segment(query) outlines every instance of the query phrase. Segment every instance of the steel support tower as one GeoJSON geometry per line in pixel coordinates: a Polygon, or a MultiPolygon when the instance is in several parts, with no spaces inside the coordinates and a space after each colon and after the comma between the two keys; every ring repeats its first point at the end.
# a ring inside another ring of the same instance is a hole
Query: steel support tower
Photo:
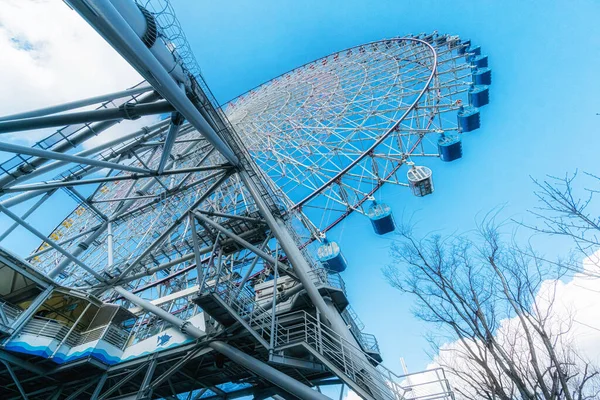
{"type": "Polygon", "coordinates": [[[0,150],[15,155],[0,165],[0,213],[12,222],[0,240],[18,237],[37,246],[29,255],[0,250],[0,397],[38,399],[227,399],[240,397],[302,399],[328,399],[317,388],[328,385],[346,386],[367,400],[434,399],[453,398],[442,369],[402,377],[384,368],[375,337],[365,334],[349,304],[343,279],[320,264],[313,249],[328,230],[352,211],[368,214],[363,206],[383,183],[401,183],[396,172],[407,165],[412,189],[433,191],[429,175],[414,185],[414,160],[440,154],[426,151],[427,135],[468,131],[463,103],[471,86],[472,64],[458,61],[481,53],[468,53],[469,44],[453,36],[433,34],[390,39],[342,51],[279,77],[277,85],[263,86],[221,108],[206,85],[168,1],[72,0],[66,1],[144,78],[143,82],[123,91],[0,118],[0,134],[51,128],[56,132],[29,148],[0,139],[0,150]],[[273,129],[258,126],[282,92],[296,101],[326,135],[309,134],[301,144],[295,134],[313,123],[304,118],[303,127],[291,127],[290,115],[283,107],[273,129]],[[351,93],[366,86],[339,79],[323,69],[339,61],[366,70],[363,59],[380,62],[369,79],[377,84],[369,101],[351,93]],[[141,119],[148,124],[125,135],[90,146],[87,141],[118,125],[141,119]],[[310,109],[307,98],[321,104],[335,86],[351,94],[329,108],[310,109]],[[326,85],[306,92],[285,83],[290,78],[302,83],[314,79],[326,85]],[[311,166],[293,151],[304,148],[319,161],[311,166]],[[442,124],[444,114],[458,112],[458,122],[442,124]],[[341,139],[335,128],[355,132],[341,139]],[[369,123],[372,129],[364,137],[357,133],[369,123]],[[324,148],[347,149],[343,157],[324,148]],[[277,145],[272,147],[272,134],[277,133],[277,145]],[[374,107],[374,98],[387,101],[374,107]],[[395,76],[386,71],[394,64],[395,76]]]}

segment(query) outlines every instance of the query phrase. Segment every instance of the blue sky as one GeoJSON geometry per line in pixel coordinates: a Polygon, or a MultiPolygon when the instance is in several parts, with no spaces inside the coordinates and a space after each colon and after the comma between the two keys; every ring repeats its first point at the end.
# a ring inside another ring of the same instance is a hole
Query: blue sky
{"type": "MultiPolygon", "coordinates": [[[[224,102],[257,85],[301,64],[343,48],[374,40],[412,33],[432,32],[457,34],[482,46],[483,53],[489,55],[493,76],[490,105],[482,110],[482,128],[464,138],[464,157],[455,163],[433,163],[435,194],[425,198],[415,198],[404,188],[385,187],[377,197],[393,206],[397,220],[416,212],[420,233],[466,231],[474,227],[475,219],[494,207],[504,207],[502,215],[508,218],[527,219],[526,210],[536,206],[530,175],[542,179],[546,174],[561,175],[578,169],[597,173],[598,134],[600,105],[597,99],[600,87],[597,75],[600,65],[600,26],[597,22],[600,15],[600,2],[594,1],[309,1],[197,1],[173,0],[173,4],[206,79],[219,101],[224,102]]],[[[343,276],[348,285],[351,301],[366,326],[366,331],[378,335],[385,362],[394,371],[401,371],[399,357],[404,356],[410,371],[423,369],[429,361],[424,335],[431,327],[417,321],[411,315],[412,299],[387,286],[380,271],[388,262],[389,238],[376,237],[365,218],[354,214],[330,235],[338,240],[350,266],[343,276]]],[[[538,242],[541,250],[553,254],[569,251],[569,243],[555,240],[538,242]]]]}
{"type": "MultiPolygon", "coordinates": [[[[600,1],[355,1],[351,0],[311,1],[243,1],[171,0],[212,91],[223,102],[294,67],[343,48],[370,41],[412,33],[438,31],[472,39],[489,56],[493,75],[490,105],[482,109],[482,128],[464,137],[464,158],[452,163],[432,162],[436,192],[425,198],[414,198],[405,188],[385,187],[376,197],[392,205],[397,221],[415,212],[421,234],[437,231],[447,233],[472,230],[475,219],[495,207],[504,207],[503,216],[516,219],[527,218],[526,210],[536,206],[530,175],[542,179],[546,174],[561,175],[578,169],[600,174],[597,161],[600,106],[599,102],[600,38],[600,1]]],[[[4,8],[0,20],[0,33],[25,32],[33,50],[7,54],[13,44],[1,48],[11,63],[0,65],[0,85],[5,93],[16,93],[0,99],[2,115],[120,89],[137,82],[125,62],[113,62],[115,52],[100,43],[101,39],[60,1],[58,10],[17,0],[4,8]]],[[[350,265],[344,276],[354,308],[366,325],[366,331],[378,337],[386,366],[401,372],[399,357],[404,356],[410,371],[422,369],[429,363],[424,336],[431,327],[416,320],[411,315],[412,299],[390,288],[383,279],[380,268],[388,263],[388,249],[391,237],[377,237],[364,217],[353,215],[329,236],[339,242],[350,265]]],[[[545,239],[536,241],[542,251],[555,255],[569,251],[569,242],[545,239]]],[[[49,232],[64,215],[56,212],[55,221],[45,215],[35,217],[35,225],[49,232]]],[[[16,235],[2,246],[18,247],[22,236],[16,235]]],[[[0,217],[0,227],[6,227],[6,218],[0,217]]],[[[23,134],[10,139],[24,141],[23,134]]]]}

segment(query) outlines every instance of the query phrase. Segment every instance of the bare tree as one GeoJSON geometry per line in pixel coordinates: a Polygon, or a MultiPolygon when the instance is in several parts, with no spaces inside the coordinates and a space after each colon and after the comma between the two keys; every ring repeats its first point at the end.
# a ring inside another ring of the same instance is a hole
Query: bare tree
{"type": "Polygon", "coordinates": [[[532,229],[541,233],[566,237],[572,239],[580,254],[595,261],[592,268],[581,271],[578,262],[564,263],[565,266],[570,268],[577,272],[583,273],[593,277],[600,277],[600,263],[592,256],[600,247],[600,202],[595,201],[600,189],[600,178],[585,172],[583,177],[589,182],[582,184],[577,171],[572,174],[568,174],[563,178],[549,176],[543,182],[532,178],[536,188],[535,194],[541,205],[530,211],[541,222],[537,225],[526,225],[532,229]]]}
{"type": "Polygon", "coordinates": [[[565,271],[560,264],[548,262],[536,254],[531,247],[522,249],[511,240],[503,240],[495,223],[488,221],[480,225],[475,235],[446,236],[434,235],[422,239],[416,238],[410,225],[399,227],[399,240],[392,245],[393,264],[383,270],[391,285],[417,297],[416,317],[437,325],[431,341],[438,356],[437,360],[459,384],[455,386],[459,399],[559,399],[576,400],[600,398],[600,377],[595,367],[581,357],[572,346],[571,315],[556,304],[556,283],[562,278],[565,271]],[[439,344],[444,342],[454,343],[452,348],[439,344]]]}

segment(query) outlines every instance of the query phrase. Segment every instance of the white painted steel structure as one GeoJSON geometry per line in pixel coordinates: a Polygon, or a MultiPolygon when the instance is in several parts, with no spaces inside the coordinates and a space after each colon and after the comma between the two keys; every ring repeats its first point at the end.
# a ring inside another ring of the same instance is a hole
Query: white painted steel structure
{"type": "Polygon", "coordinates": [[[349,305],[342,277],[323,270],[310,244],[354,211],[366,214],[365,204],[384,183],[408,186],[406,171],[414,178],[425,157],[437,157],[438,136],[458,132],[457,115],[471,85],[471,64],[464,59],[470,45],[453,36],[434,34],[389,39],[353,47],[309,63],[256,88],[220,108],[209,91],[168,1],[71,0],[67,2],[141,74],[145,81],[125,91],[0,118],[0,133],[55,127],[56,133],[28,148],[0,140],[0,150],[15,154],[0,165],[0,211],[11,224],[0,238],[7,242],[18,236],[21,248],[36,243],[35,249],[18,257],[0,254],[0,278],[27,281],[32,265],[37,280],[24,286],[25,294],[0,293],[1,341],[0,359],[6,367],[0,392],[3,398],[231,398],[242,396],[326,399],[313,387],[342,383],[368,400],[433,399],[453,397],[442,370],[430,371],[411,381],[384,369],[375,338],[365,333],[349,305]],[[119,123],[124,125],[143,116],[147,126],[90,148],[86,142],[119,123]],[[24,334],[43,338],[51,350],[28,349],[24,334]],[[68,373],[74,365],[89,372],[86,378],[68,373]],[[105,354],[85,348],[92,336],[105,354]],[[73,359],[75,347],[90,355],[73,359]],[[97,103],[94,111],[73,111],[97,103]],[[172,337],[176,347],[162,348],[172,337]]]}

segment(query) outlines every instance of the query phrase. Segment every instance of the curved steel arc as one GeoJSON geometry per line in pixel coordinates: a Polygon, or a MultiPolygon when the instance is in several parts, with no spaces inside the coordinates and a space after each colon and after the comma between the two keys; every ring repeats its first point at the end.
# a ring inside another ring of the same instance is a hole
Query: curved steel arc
{"type": "Polygon", "coordinates": [[[305,204],[341,178],[345,174],[349,171],[378,147],[403,121],[414,109],[428,89],[435,75],[437,68],[437,53],[434,47],[425,41],[414,38],[403,38],[399,40],[407,40],[421,43],[427,45],[433,56],[433,66],[431,70],[431,73],[423,89],[422,89],[417,97],[401,117],[390,129],[377,140],[365,151],[348,165],[334,176],[327,181],[327,182],[300,201],[293,206],[293,209],[299,209],[305,204]]]}

